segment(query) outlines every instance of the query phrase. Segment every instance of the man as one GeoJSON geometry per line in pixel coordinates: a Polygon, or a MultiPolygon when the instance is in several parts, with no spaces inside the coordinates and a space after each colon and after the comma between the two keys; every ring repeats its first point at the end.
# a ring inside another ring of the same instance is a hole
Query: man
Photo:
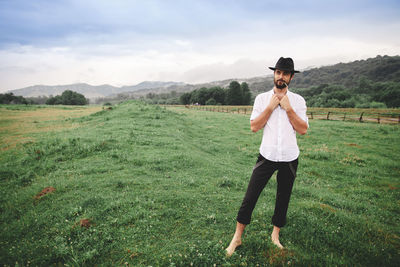
{"type": "Polygon", "coordinates": [[[250,119],[251,131],[256,132],[263,128],[263,135],[258,159],[253,171],[246,193],[238,213],[236,229],[234,236],[230,244],[226,250],[227,256],[231,256],[234,252],[237,246],[241,246],[241,238],[246,225],[250,223],[253,210],[260,194],[274,172],[278,169],[277,178],[277,190],[274,214],[272,217],[273,231],[271,235],[271,239],[274,244],[280,248],[283,248],[279,240],[279,236],[280,228],[286,224],[286,216],[291,193],[297,170],[299,151],[296,138],[296,132],[303,135],[307,132],[308,126],[308,119],[306,115],[306,106],[305,101],[300,95],[293,93],[288,90],[288,86],[296,73],[300,72],[294,69],[294,64],[292,58],[285,58],[281,57],[274,67],[269,68],[274,71],[274,88],[267,92],[258,95],[255,100],[252,113],[250,119]]]}

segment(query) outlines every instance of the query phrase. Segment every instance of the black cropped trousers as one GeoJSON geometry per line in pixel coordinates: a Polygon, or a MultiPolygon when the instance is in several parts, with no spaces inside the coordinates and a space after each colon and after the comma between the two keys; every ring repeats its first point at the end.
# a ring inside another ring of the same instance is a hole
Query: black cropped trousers
{"type": "Polygon", "coordinates": [[[253,210],[262,191],[275,171],[278,170],[277,177],[277,189],[274,213],[272,217],[272,224],[278,227],[283,227],[286,223],[286,216],[294,181],[296,177],[296,173],[298,164],[298,159],[290,162],[276,162],[265,159],[263,156],[259,155],[256,165],[254,167],[252,175],[244,198],[238,213],[237,220],[238,222],[246,225],[250,223],[253,210]]]}

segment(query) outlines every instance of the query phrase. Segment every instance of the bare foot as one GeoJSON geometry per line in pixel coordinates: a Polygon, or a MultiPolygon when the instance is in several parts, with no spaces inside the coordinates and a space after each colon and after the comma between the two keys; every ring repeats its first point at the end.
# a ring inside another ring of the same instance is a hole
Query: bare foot
{"type": "Polygon", "coordinates": [[[237,247],[241,245],[242,244],[241,240],[239,240],[233,239],[228,247],[228,248],[224,249],[226,250],[226,256],[229,257],[233,254],[237,247]]]}
{"type": "Polygon", "coordinates": [[[279,240],[279,236],[277,237],[273,234],[271,234],[271,239],[272,243],[276,245],[278,248],[282,249],[284,248],[280,242],[279,240]]]}

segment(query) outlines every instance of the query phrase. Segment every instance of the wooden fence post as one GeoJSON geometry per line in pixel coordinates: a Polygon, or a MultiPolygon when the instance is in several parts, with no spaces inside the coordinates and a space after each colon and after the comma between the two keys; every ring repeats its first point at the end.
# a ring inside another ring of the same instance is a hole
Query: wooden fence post
{"type": "Polygon", "coordinates": [[[327,120],[329,120],[329,118],[330,112],[328,112],[327,116],[327,120]]]}
{"type": "Polygon", "coordinates": [[[364,112],[362,112],[359,119],[359,122],[362,122],[362,119],[364,112]]]}
{"type": "Polygon", "coordinates": [[[313,112],[311,112],[311,119],[313,119],[313,112]]]}
{"type": "Polygon", "coordinates": [[[345,121],[346,115],[346,113],[344,113],[344,116],[343,121],[345,121]]]}
{"type": "Polygon", "coordinates": [[[379,125],[380,121],[380,113],[378,113],[378,119],[377,117],[378,123],[379,125]]]}

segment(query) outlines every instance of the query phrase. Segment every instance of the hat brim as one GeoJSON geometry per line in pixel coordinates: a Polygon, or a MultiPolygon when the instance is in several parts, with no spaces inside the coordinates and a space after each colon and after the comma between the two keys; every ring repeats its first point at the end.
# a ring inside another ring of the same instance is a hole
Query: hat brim
{"type": "MultiPolygon", "coordinates": [[[[281,69],[279,70],[287,71],[295,73],[300,73],[300,71],[294,70],[281,69]]],[[[270,67],[268,68],[274,71],[278,68],[270,67]]]]}

